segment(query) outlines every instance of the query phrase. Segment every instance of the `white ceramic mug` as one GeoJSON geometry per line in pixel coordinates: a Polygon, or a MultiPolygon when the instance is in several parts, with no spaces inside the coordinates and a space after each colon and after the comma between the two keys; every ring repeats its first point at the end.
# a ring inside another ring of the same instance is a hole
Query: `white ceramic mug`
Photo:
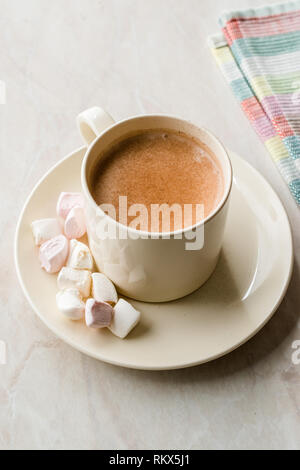
{"type": "Polygon", "coordinates": [[[117,123],[103,110],[95,107],[78,115],[78,124],[81,135],[88,146],[82,167],[82,187],[86,202],[86,214],[90,247],[98,269],[109,277],[115,284],[122,295],[145,302],[166,302],[186,296],[199,288],[209,279],[216,267],[221,250],[232,185],[232,167],[226,150],[216,137],[206,130],[184,120],[165,115],[146,115],[129,118],[117,123]],[[210,148],[218,160],[224,176],[224,193],[215,210],[203,221],[196,226],[168,234],[164,233],[154,234],[138,231],[117,222],[106,214],[98,207],[91,194],[91,183],[93,175],[101,157],[113,144],[129,134],[147,129],[166,129],[181,131],[198,139],[210,148]],[[187,241],[195,239],[196,233],[204,235],[203,249],[187,249],[187,241]],[[117,236],[107,237],[107,233],[113,233],[117,236]]]}

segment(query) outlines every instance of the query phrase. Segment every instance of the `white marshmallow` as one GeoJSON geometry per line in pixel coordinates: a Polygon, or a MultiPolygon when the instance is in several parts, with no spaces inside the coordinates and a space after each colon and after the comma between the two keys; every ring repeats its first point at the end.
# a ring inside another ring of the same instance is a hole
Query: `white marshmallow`
{"type": "Polygon", "coordinates": [[[92,274],[93,284],[93,296],[97,302],[109,302],[118,303],[118,295],[116,289],[114,285],[104,274],[97,273],[92,274]]]}
{"type": "Polygon", "coordinates": [[[57,215],[62,218],[67,219],[66,218],[71,210],[75,207],[84,207],[84,199],[82,194],[80,193],[79,193],[64,192],[60,194],[57,204],[57,215]]]}
{"type": "Polygon", "coordinates": [[[89,299],[86,304],[85,317],[86,321],[86,325],[91,328],[98,329],[105,328],[111,325],[114,312],[112,306],[104,302],[98,302],[94,299],[89,299]]]}
{"type": "Polygon", "coordinates": [[[60,272],[58,278],[58,286],[59,290],[63,290],[71,288],[75,288],[79,290],[82,296],[85,298],[89,297],[91,288],[91,275],[89,271],[83,270],[78,270],[68,267],[64,267],[60,272]]]}
{"type": "Polygon", "coordinates": [[[82,300],[81,295],[78,289],[68,289],[63,291],[58,292],[56,297],[58,309],[68,318],[72,320],[79,320],[83,318],[85,313],[85,304],[82,300]]]}
{"type": "Polygon", "coordinates": [[[62,235],[58,236],[46,242],[40,247],[39,258],[42,266],[48,273],[53,274],[59,272],[65,264],[68,256],[69,248],[69,243],[67,239],[62,235]]]}
{"type": "Polygon", "coordinates": [[[50,219],[43,219],[34,221],[31,225],[36,245],[39,246],[49,240],[58,236],[62,234],[62,228],[58,220],[52,218],[50,219]]]}
{"type": "Polygon", "coordinates": [[[123,339],[127,337],[132,330],[137,326],[140,320],[141,316],[140,312],[134,309],[134,307],[123,299],[120,299],[114,309],[114,314],[111,326],[109,328],[112,333],[117,336],[123,339]]]}
{"type": "Polygon", "coordinates": [[[70,239],[78,239],[83,237],[87,231],[86,227],[85,216],[83,208],[79,207],[74,207],[69,213],[66,218],[64,231],[66,236],[70,239]]]}
{"type": "Polygon", "coordinates": [[[90,251],[88,246],[74,239],[70,241],[70,248],[69,257],[67,262],[67,266],[71,268],[85,270],[93,270],[93,259],[90,251]]]}

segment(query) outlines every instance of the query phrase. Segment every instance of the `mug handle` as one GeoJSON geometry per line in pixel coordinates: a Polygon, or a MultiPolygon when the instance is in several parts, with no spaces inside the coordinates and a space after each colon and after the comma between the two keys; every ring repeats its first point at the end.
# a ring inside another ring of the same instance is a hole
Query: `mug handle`
{"type": "Polygon", "coordinates": [[[111,116],[105,111],[99,107],[92,107],[83,112],[78,115],[77,120],[77,124],[80,134],[83,139],[84,143],[89,146],[100,134],[108,128],[112,126],[115,122],[111,116]]]}

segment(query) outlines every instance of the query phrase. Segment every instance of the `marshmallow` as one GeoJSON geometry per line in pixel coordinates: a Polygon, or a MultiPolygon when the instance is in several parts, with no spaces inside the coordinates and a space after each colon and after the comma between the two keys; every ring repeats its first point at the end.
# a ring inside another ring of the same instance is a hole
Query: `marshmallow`
{"type": "Polygon", "coordinates": [[[40,251],[39,256],[42,268],[44,268],[47,272],[51,274],[59,272],[65,264],[68,256],[69,247],[69,243],[67,239],[62,235],[58,236],[46,242],[40,247],[40,251]]]}
{"type": "Polygon", "coordinates": [[[70,250],[69,257],[67,262],[67,266],[74,269],[89,270],[91,271],[93,268],[93,259],[90,251],[88,246],[76,240],[70,240],[70,250]]]}
{"type": "Polygon", "coordinates": [[[86,225],[84,211],[82,207],[77,206],[72,209],[67,216],[65,223],[65,235],[70,239],[77,239],[83,237],[86,232],[86,225]]]}
{"type": "Polygon", "coordinates": [[[81,295],[78,289],[66,289],[68,290],[61,291],[56,295],[57,305],[58,309],[68,318],[72,320],[79,320],[84,317],[85,309],[85,304],[82,300],[81,295]]]}
{"type": "Polygon", "coordinates": [[[130,332],[137,326],[140,320],[141,314],[136,310],[129,303],[122,299],[120,299],[114,309],[114,314],[111,326],[109,328],[112,333],[117,336],[123,339],[127,337],[130,332]]]}
{"type": "Polygon", "coordinates": [[[64,192],[60,194],[57,205],[57,215],[62,218],[67,219],[66,218],[71,210],[75,207],[84,207],[84,200],[82,195],[83,194],[79,193],[64,192]]]}
{"type": "Polygon", "coordinates": [[[107,327],[111,325],[113,316],[113,308],[109,304],[102,302],[98,302],[93,299],[89,299],[86,304],[85,317],[87,326],[91,328],[98,329],[107,327]]]}
{"type": "Polygon", "coordinates": [[[89,297],[91,288],[91,275],[89,271],[83,270],[78,270],[68,267],[64,267],[60,272],[58,278],[58,286],[59,290],[63,290],[71,288],[75,288],[79,290],[82,296],[85,298],[89,297]]]}
{"type": "Polygon", "coordinates": [[[102,302],[111,302],[115,304],[118,302],[118,295],[115,287],[111,281],[103,274],[99,273],[92,274],[93,284],[93,296],[97,301],[102,302]]]}
{"type": "Polygon", "coordinates": [[[36,245],[39,246],[49,240],[62,234],[62,227],[57,219],[43,219],[41,220],[34,221],[31,225],[36,245]]]}

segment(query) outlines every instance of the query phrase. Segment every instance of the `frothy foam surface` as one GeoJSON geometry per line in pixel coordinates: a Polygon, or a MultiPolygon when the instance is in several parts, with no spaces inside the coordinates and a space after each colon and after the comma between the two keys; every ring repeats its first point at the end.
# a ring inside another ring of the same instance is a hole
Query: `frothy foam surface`
{"type": "MultiPolygon", "coordinates": [[[[224,185],[222,171],[216,158],[210,149],[203,143],[183,133],[167,130],[150,130],[127,138],[110,149],[103,157],[95,173],[92,185],[92,194],[98,205],[111,204],[115,207],[117,220],[123,223],[120,219],[119,204],[119,196],[126,196],[128,200],[128,207],[134,204],[142,204],[147,208],[149,216],[148,221],[141,226],[133,226],[142,230],[165,232],[162,217],[158,227],[151,214],[152,205],[177,204],[182,208],[187,204],[193,205],[192,210],[181,218],[177,214],[171,213],[170,231],[192,226],[208,216],[215,208],[221,199],[224,189],[224,185]],[[197,211],[197,205],[204,205],[204,213],[197,211]]],[[[130,225],[138,213],[128,217],[128,225],[130,225]]]]}

